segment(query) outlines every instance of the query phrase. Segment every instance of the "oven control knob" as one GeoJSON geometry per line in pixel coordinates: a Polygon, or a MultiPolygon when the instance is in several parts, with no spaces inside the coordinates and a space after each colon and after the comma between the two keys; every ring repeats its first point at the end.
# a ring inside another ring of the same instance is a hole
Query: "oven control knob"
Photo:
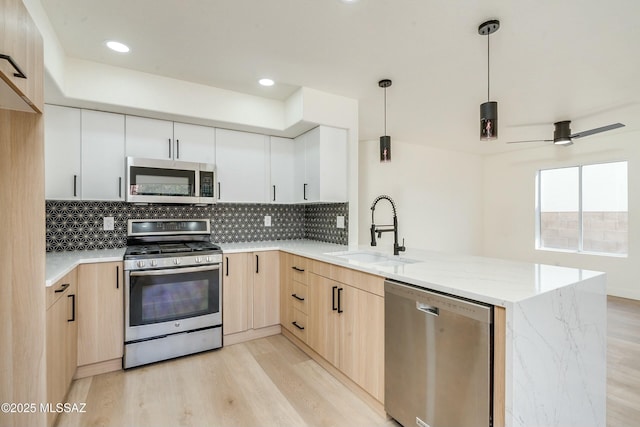
{"type": "Polygon", "coordinates": [[[150,264],[151,264],[152,267],[156,267],[157,265],[157,260],[151,260],[150,264]]]}
{"type": "Polygon", "coordinates": [[[211,257],[209,256],[206,257],[206,262],[209,263],[212,261],[211,257]]]}
{"type": "Polygon", "coordinates": [[[174,325],[176,327],[180,327],[180,322],[175,322],[174,325]]]}
{"type": "Polygon", "coordinates": [[[202,258],[200,257],[195,257],[195,263],[200,263],[202,262],[202,258]]]}
{"type": "Polygon", "coordinates": [[[139,268],[143,268],[145,265],[145,261],[141,260],[138,260],[140,261],[136,261],[138,262],[136,263],[139,268]]]}
{"type": "Polygon", "coordinates": [[[173,261],[175,265],[179,265],[181,262],[182,261],[178,258],[175,258],[173,261]]]}

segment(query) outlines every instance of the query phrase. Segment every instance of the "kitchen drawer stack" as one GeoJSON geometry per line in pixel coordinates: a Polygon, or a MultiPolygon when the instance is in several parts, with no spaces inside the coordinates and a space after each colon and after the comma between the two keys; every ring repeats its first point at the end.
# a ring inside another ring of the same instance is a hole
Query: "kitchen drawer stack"
{"type": "Polygon", "coordinates": [[[308,279],[309,261],[307,258],[285,253],[281,253],[281,275],[282,279],[281,302],[281,309],[282,325],[301,341],[307,344],[308,326],[308,279]]]}

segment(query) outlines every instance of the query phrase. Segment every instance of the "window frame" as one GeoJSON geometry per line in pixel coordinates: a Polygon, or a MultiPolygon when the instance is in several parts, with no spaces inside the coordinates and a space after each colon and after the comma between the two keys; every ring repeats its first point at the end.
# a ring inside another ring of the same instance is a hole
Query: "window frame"
{"type": "Polygon", "coordinates": [[[628,202],[629,192],[628,188],[629,178],[629,160],[612,160],[603,162],[584,164],[570,165],[558,167],[541,168],[536,171],[535,182],[535,250],[580,254],[625,258],[629,256],[629,246],[624,254],[620,253],[589,251],[584,250],[583,243],[584,236],[583,219],[583,167],[601,165],[615,163],[626,163],[627,173],[627,215],[629,211],[628,202]],[[578,168],[578,250],[543,247],[541,234],[542,230],[541,218],[542,216],[541,206],[542,200],[542,187],[541,183],[542,177],[542,172],[546,171],[564,169],[568,169],[572,168],[578,168]]]}

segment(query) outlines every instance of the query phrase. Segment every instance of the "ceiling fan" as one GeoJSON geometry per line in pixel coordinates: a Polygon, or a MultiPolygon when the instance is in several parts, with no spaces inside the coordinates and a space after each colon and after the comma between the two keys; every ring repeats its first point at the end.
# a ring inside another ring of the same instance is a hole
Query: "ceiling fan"
{"type": "Polygon", "coordinates": [[[572,144],[572,139],[576,139],[612,130],[626,126],[621,123],[616,123],[572,134],[571,133],[570,125],[571,121],[567,120],[565,121],[561,121],[554,123],[554,130],[553,139],[543,140],[536,140],[514,141],[506,142],[509,143],[548,142],[552,142],[557,145],[561,145],[568,146],[572,144]]]}

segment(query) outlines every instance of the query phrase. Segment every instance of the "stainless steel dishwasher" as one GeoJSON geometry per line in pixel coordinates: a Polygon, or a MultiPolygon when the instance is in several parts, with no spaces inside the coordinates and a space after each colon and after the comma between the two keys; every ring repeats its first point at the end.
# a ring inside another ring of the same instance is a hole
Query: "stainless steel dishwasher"
{"type": "Polygon", "coordinates": [[[387,280],[385,284],[385,411],[405,427],[471,427],[492,426],[492,332],[493,306],[436,293],[409,285],[387,280]]]}

